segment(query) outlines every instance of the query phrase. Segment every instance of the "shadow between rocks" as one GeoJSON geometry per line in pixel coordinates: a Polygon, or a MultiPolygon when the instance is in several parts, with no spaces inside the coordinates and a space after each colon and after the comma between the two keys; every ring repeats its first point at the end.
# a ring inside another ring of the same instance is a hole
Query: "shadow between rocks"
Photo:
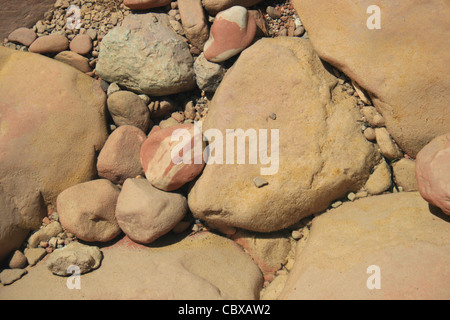
{"type": "Polygon", "coordinates": [[[449,223],[450,223],[450,216],[445,214],[439,207],[434,206],[430,204],[429,205],[429,209],[432,214],[437,217],[449,223]]]}

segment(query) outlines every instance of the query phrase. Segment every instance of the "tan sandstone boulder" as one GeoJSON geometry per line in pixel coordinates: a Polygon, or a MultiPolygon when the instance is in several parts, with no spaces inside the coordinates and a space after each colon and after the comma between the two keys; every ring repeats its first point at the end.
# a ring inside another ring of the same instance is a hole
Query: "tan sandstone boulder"
{"type": "Polygon", "coordinates": [[[415,157],[420,150],[434,138],[447,132],[450,119],[450,110],[448,104],[450,97],[450,73],[444,71],[442,67],[450,64],[450,43],[447,38],[450,27],[450,2],[439,0],[417,0],[407,1],[385,0],[293,0],[294,7],[299,13],[313,45],[319,56],[326,61],[339,68],[368,92],[375,106],[385,119],[387,129],[399,146],[409,155],[415,157]],[[368,10],[371,5],[379,6],[380,12],[381,29],[369,29],[377,11],[368,10]]]}
{"type": "Polygon", "coordinates": [[[403,299],[450,299],[450,284],[448,280],[450,276],[450,223],[439,216],[435,216],[430,210],[427,202],[423,200],[417,192],[406,192],[370,197],[347,203],[314,219],[306,246],[296,258],[295,263],[280,298],[285,299],[403,299]]]}
{"type": "Polygon", "coordinates": [[[298,221],[302,218],[326,209],[333,201],[344,196],[351,191],[356,191],[363,186],[380,156],[374,146],[364,138],[358,122],[360,115],[354,98],[347,95],[337,86],[337,79],[326,70],[306,39],[286,38],[262,39],[243,52],[233,67],[227,74],[216,92],[203,125],[203,133],[210,142],[211,156],[200,177],[196,181],[188,195],[189,206],[194,215],[217,227],[232,226],[259,232],[269,232],[282,229],[298,221]],[[250,147],[248,139],[246,144],[239,143],[239,151],[245,152],[246,161],[239,165],[237,157],[238,142],[235,136],[242,138],[253,133],[262,145],[250,147]],[[234,148],[226,148],[226,140],[231,137],[235,140],[234,148]],[[234,152],[234,158],[230,157],[227,165],[226,154],[234,152]],[[255,165],[250,163],[249,149],[254,158],[255,165]],[[263,164],[268,156],[272,149],[272,155],[268,162],[263,164]],[[221,135],[223,142],[221,146],[218,142],[221,135]],[[222,152],[222,157],[214,156],[222,152]],[[276,155],[278,142],[278,160],[276,155]]]}
{"type": "Polygon", "coordinates": [[[30,230],[39,228],[42,218],[46,212],[45,206],[53,204],[60,192],[75,184],[90,180],[96,176],[96,154],[102,147],[107,137],[105,114],[105,95],[98,82],[69,66],[63,63],[35,54],[20,52],[0,47],[0,190],[0,261],[13,249],[18,247],[30,230]]]}

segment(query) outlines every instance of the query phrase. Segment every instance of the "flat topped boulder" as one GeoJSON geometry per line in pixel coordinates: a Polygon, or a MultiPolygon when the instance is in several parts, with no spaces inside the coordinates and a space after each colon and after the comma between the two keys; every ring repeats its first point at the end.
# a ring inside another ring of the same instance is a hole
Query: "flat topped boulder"
{"type": "Polygon", "coordinates": [[[325,209],[335,200],[363,186],[379,156],[374,145],[368,142],[361,133],[360,115],[355,98],[349,96],[337,86],[337,79],[327,71],[306,39],[286,38],[263,39],[244,51],[218,87],[203,125],[203,133],[208,140],[211,156],[201,175],[195,182],[188,196],[189,207],[195,216],[217,227],[232,226],[259,232],[269,232],[282,229],[309,215],[320,212],[325,209]],[[237,150],[245,155],[241,165],[237,150]],[[234,145],[227,146],[229,139],[235,140],[234,145]]]}
{"type": "Polygon", "coordinates": [[[128,300],[220,300],[225,299],[248,300],[258,299],[263,282],[262,274],[257,266],[241,248],[230,240],[211,233],[200,233],[183,239],[179,236],[165,239],[152,247],[138,245],[125,238],[111,246],[102,248],[103,258],[101,265],[96,271],[81,275],[81,290],[69,290],[66,284],[68,279],[54,275],[47,268],[45,259],[30,271],[25,277],[13,285],[0,289],[0,299],[39,299],[44,296],[49,299],[128,300]]]}
{"type": "Polygon", "coordinates": [[[109,82],[116,82],[123,87],[132,91],[157,96],[169,95],[191,90],[195,87],[195,80],[193,68],[193,58],[190,53],[188,45],[181,37],[177,35],[170,25],[168,14],[146,13],[148,14],[133,14],[126,17],[121,26],[115,28],[108,33],[102,41],[99,59],[96,68],[98,75],[103,79],[109,82]]]}

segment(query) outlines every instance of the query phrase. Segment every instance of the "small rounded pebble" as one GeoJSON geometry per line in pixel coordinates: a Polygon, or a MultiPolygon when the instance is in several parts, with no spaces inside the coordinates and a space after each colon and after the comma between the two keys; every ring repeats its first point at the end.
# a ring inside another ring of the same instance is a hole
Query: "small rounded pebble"
{"type": "Polygon", "coordinates": [[[347,197],[350,201],[354,201],[356,198],[356,194],[352,192],[348,194],[347,197]]]}
{"type": "Polygon", "coordinates": [[[298,240],[302,238],[303,238],[303,234],[299,231],[295,230],[293,231],[292,231],[291,235],[294,240],[298,240]]]}

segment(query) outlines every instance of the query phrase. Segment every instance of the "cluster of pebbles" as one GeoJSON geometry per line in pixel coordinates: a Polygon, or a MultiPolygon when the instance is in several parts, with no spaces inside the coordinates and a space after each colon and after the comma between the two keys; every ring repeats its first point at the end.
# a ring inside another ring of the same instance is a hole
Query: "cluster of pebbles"
{"type": "MultiPolygon", "coordinates": [[[[52,8],[45,13],[43,19],[36,22],[31,30],[20,30],[27,33],[26,38],[31,39],[51,35],[59,35],[65,37],[70,43],[70,55],[66,52],[57,56],[56,53],[42,53],[49,56],[65,62],[69,60],[81,70],[94,78],[98,78],[95,69],[99,54],[101,41],[108,32],[116,26],[120,26],[124,18],[132,12],[121,1],[109,0],[57,0],[52,8]],[[74,52],[81,56],[74,57],[74,52]]],[[[198,89],[191,92],[177,95],[167,98],[157,98],[140,95],[148,105],[150,112],[161,109],[161,105],[168,105],[167,101],[171,101],[169,109],[173,113],[166,113],[156,119],[156,125],[161,119],[179,123],[197,121],[205,117],[208,111],[208,104],[212,94],[198,89]]],[[[264,1],[249,9],[255,9],[262,13],[268,28],[266,36],[307,36],[300,20],[290,1],[276,1],[264,1]]],[[[32,41],[27,42],[18,40],[16,29],[11,36],[3,40],[3,46],[22,51],[28,51],[32,41]]],[[[174,17],[180,23],[181,19],[177,2],[173,1],[170,5],[153,10],[160,12],[164,12],[174,17]]],[[[196,58],[200,53],[196,48],[191,46],[191,54],[196,58]]],[[[104,88],[107,92],[109,83],[104,83],[104,88]]],[[[113,83],[113,89],[122,89],[113,83]]],[[[209,16],[209,21],[213,22],[215,17],[209,16]]],[[[110,124],[113,130],[115,124],[110,124]]],[[[228,67],[225,62],[224,67],[228,67]]]]}

